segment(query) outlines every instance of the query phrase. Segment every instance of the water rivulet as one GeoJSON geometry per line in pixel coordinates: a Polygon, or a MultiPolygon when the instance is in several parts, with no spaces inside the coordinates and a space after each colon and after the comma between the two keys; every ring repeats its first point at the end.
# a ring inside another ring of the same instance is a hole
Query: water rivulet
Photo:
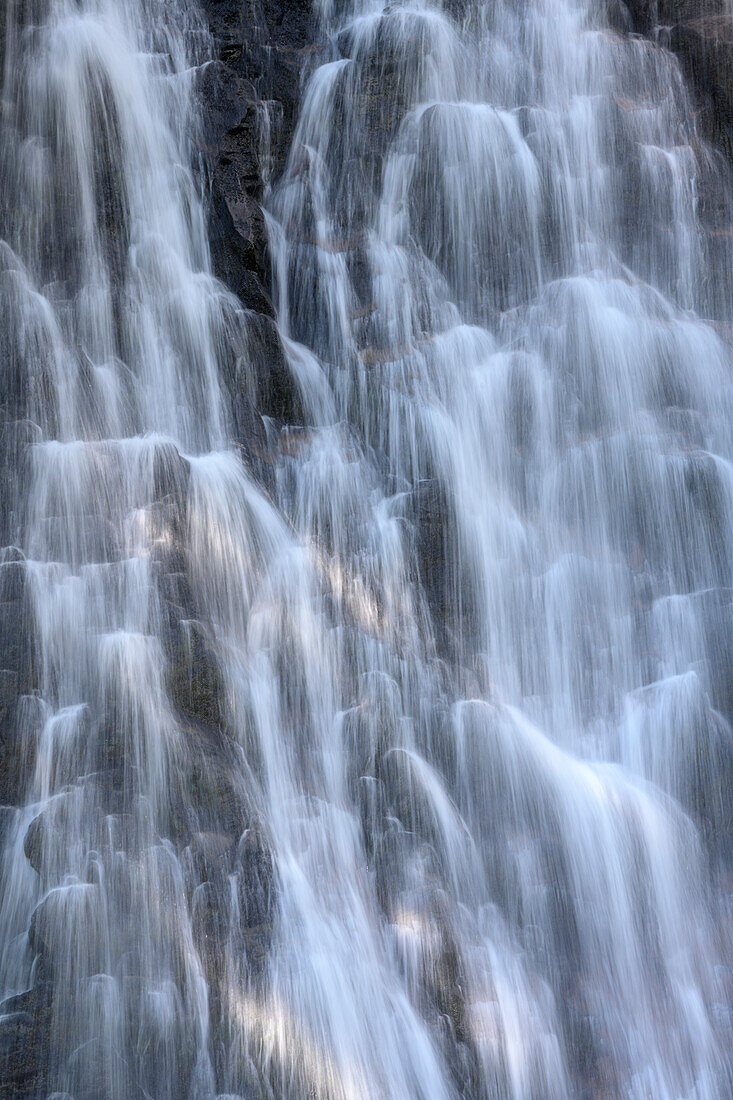
{"type": "Polygon", "coordinates": [[[250,315],[210,274],[194,88],[210,49],[194,0],[12,0],[5,15],[0,272],[3,422],[2,682],[3,811],[0,916],[0,1095],[11,1097],[377,1100],[629,1098],[724,1100],[733,1090],[730,889],[732,825],[733,433],[731,193],[727,167],[699,138],[677,62],[663,48],[613,29],[597,0],[465,0],[465,4],[320,2],[321,52],[313,54],[287,166],[266,197],[275,300],[290,373],[289,424],[253,414],[267,381],[253,364],[250,315]],[[252,432],[238,439],[245,406],[252,432]]]}

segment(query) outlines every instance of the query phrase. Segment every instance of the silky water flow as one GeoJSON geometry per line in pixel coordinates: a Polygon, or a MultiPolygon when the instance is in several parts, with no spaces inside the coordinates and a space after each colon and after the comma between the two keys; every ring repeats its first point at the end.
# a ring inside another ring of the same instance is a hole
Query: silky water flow
{"type": "Polygon", "coordinates": [[[16,806],[3,811],[0,917],[0,1025],[36,1062],[13,1087],[13,1044],[4,1040],[4,1097],[251,1099],[724,1100],[731,1095],[732,599],[733,434],[731,189],[728,167],[702,140],[677,62],[659,45],[613,31],[596,0],[320,3],[321,33],[285,170],[266,195],[276,309],[292,382],[292,424],[268,421],[257,446],[236,437],[232,390],[256,402],[248,312],[212,277],[197,139],[197,81],[211,48],[192,0],[10,0],[6,15],[0,170],[7,201],[0,226],[4,448],[3,606],[22,606],[3,735],[17,746],[16,806]]]}

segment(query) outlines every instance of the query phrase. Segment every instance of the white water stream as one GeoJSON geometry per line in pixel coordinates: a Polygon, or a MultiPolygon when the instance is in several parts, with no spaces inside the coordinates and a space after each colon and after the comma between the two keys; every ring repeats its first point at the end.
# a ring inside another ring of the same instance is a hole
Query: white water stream
{"type": "Polygon", "coordinates": [[[237,450],[225,377],[247,377],[248,315],[210,274],[204,203],[197,183],[195,75],[210,48],[197,11],[182,0],[12,0],[8,12],[1,148],[7,205],[0,268],[6,408],[25,442],[4,562],[23,560],[37,680],[16,708],[26,791],[5,830],[0,907],[0,985],[10,1019],[28,988],[47,990],[46,1063],[31,1095],[81,1098],[398,1100],[442,1098],[724,1100],[731,1095],[731,913],[733,382],[729,171],[701,140],[677,62],[659,46],[612,32],[594,0],[323,5],[326,52],[310,73],[286,170],[267,197],[277,312],[303,425],[268,427],[269,492],[237,450]],[[206,650],[215,712],[209,721],[187,719],[179,690],[200,691],[199,650],[206,650]]]}

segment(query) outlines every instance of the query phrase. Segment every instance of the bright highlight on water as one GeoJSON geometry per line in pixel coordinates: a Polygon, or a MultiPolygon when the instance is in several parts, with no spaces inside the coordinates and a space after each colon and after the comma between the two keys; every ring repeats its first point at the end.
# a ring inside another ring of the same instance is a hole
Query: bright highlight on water
{"type": "Polygon", "coordinates": [[[292,380],[294,424],[267,420],[257,440],[236,438],[234,405],[267,387],[249,356],[251,315],[211,274],[196,87],[212,49],[194,0],[8,0],[0,143],[0,344],[4,447],[17,475],[2,491],[2,592],[20,591],[25,609],[12,736],[21,747],[17,807],[3,811],[0,915],[0,1037],[42,1025],[44,1068],[14,1096],[83,1100],[458,1100],[725,1100],[733,1094],[731,863],[733,856],[733,259],[730,167],[701,139],[678,63],[662,46],[615,32],[597,0],[321,1],[322,48],[310,65],[287,167],[266,193],[275,304],[292,380]]]}

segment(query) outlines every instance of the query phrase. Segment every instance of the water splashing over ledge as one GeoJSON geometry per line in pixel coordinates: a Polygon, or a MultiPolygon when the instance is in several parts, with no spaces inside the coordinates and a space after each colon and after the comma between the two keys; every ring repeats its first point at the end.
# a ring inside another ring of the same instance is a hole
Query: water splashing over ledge
{"type": "Polygon", "coordinates": [[[289,365],[294,423],[267,421],[257,441],[237,437],[237,402],[255,403],[263,384],[250,354],[252,318],[212,275],[198,153],[196,75],[211,50],[199,11],[182,0],[12,0],[5,17],[0,274],[4,462],[14,481],[3,493],[2,608],[14,634],[6,742],[16,745],[15,806],[3,811],[0,916],[0,1046],[8,1097],[386,1100],[600,1098],[725,1100],[731,1093],[731,926],[733,385],[730,170],[700,138],[677,62],[658,45],[614,32],[590,0],[321,4],[323,50],[313,60],[287,165],[266,196],[278,323],[289,365]]]}

